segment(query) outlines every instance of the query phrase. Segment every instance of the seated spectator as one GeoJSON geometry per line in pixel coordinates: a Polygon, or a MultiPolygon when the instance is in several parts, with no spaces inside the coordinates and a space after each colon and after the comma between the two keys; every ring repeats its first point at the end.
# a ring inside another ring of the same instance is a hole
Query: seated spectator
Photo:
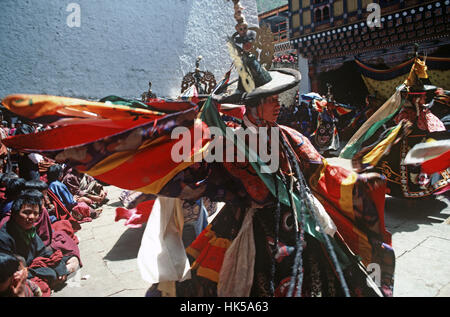
{"type": "Polygon", "coordinates": [[[86,174],[80,173],[77,169],[73,168],[69,168],[65,174],[62,181],[68,188],[74,197],[84,197],[88,198],[91,202],[97,206],[103,205],[107,200],[107,194],[102,185],[97,182],[94,178],[86,174]]]}
{"type": "Polygon", "coordinates": [[[25,180],[21,178],[14,178],[14,176],[11,178],[6,178],[5,181],[5,200],[1,203],[0,204],[0,220],[4,215],[9,212],[11,208],[13,203],[21,193],[21,191],[25,189],[25,180]]]}
{"type": "Polygon", "coordinates": [[[7,121],[3,120],[1,122],[1,128],[3,131],[1,132],[3,137],[3,133],[4,131],[5,135],[2,139],[8,137],[10,135],[9,132],[10,129],[7,121]]]}
{"type": "Polygon", "coordinates": [[[55,164],[55,161],[49,158],[44,156],[42,160],[39,161],[38,165],[40,177],[40,181],[41,180],[47,183],[47,174],[49,167],[55,164]]]}
{"type": "Polygon", "coordinates": [[[38,297],[42,296],[42,292],[38,285],[28,279],[28,271],[25,259],[21,256],[4,253],[0,253],[0,297],[38,297]]]}
{"type": "MultiPolygon", "coordinates": [[[[39,172],[39,168],[38,164],[41,159],[42,161],[42,155],[35,153],[25,153],[19,152],[18,161],[19,176],[27,180],[39,179],[40,175],[39,172]]],[[[21,135],[26,134],[35,133],[35,129],[32,122],[23,122],[18,126],[16,132],[15,130],[15,135],[21,135]]]]}
{"type": "MultiPolygon", "coordinates": [[[[2,205],[6,200],[5,189],[6,191],[6,183],[12,178],[18,178],[17,174],[11,173],[0,174],[0,205],[2,205]]],[[[0,219],[2,218],[2,214],[0,210],[0,219]]]]}
{"type": "Polygon", "coordinates": [[[2,183],[2,181],[4,174],[2,173],[0,173],[0,203],[5,200],[5,196],[4,194],[5,188],[2,183]]]}
{"type": "Polygon", "coordinates": [[[74,197],[69,190],[66,185],[61,182],[63,178],[63,169],[59,164],[55,164],[50,167],[47,173],[48,185],[48,190],[55,194],[58,198],[71,213],[74,218],[79,221],[83,220],[84,218],[88,218],[95,219],[101,214],[102,210],[98,209],[95,210],[87,204],[89,202],[93,203],[86,198],[74,197]]]}
{"type": "Polygon", "coordinates": [[[71,272],[76,271],[81,265],[81,261],[80,252],[78,246],[78,239],[75,235],[73,226],[71,224],[69,220],[63,220],[51,221],[52,216],[50,216],[45,205],[45,197],[47,190],[47,184],[42,181],[28,181],[26,184],[26,188],[30,190],[34,189],[39,191],[42,196],[42,211],[40,216],[34,226],[36,227],[37,233],[46,246],[50,246],[55,250],[61,250],[63,256],[71,256],[76,257],[78,261],[74,259],[70,261],[71,266],[69,270],[71,272]]]}
{"type": "Polygon", "coordinates": [[[48,213],[50,219],[52,223],[56,221],[57,221],[57,219],[55,215],[55,205],[53,204],[48,196],[48,184],[43,181],[39,180],[30,180],[32,181],[27,181],[25,184],[25,188],[28,189],[33,189],[37,190],[42,193],[43,197],[43,209],[45,209],[46,213],[48,213]]]}
{"type": "Polygon", "coordinates": [[[28,278],[48,286],[54,288],[64,283],[72,267],[70,260],[72,258],[63,257],[61,251],[55,251],[50,247],[46,247],[36,232],[34,224],[38,219],[41,213],[42,195],[36,190],[27,190],[22,193],[14,202],[11,209],[11,217],[5,225],[0,230],[0,252],[20,255],[25,259],[28,270],[28,278]]]}
{"type": "MultiPolygon", "coordinates": [[[[15,134],[16,128],[17,130],[16,123],[11,123],[11,126],[9,130],[9,136],[14,136],[15,134]]],[[[17,122],[20,123],[20,121],[17,122]]]]}
{"type": "Polygon", "coordinates": [[[6,182],[10,179],[19,178],[17,174],[13,172],[5,172],[7,173],[3,173],[0,178],[0,187],[4,187],[6,186],[6,182]]]}
{"type": "Polygon", "coordinates": [[[5,121],[1,121],[0,125],[0,172],[4,172],[6,169],[7,162],[8,156],[8,148],[3,144],[1,140],[2,140],[8,137],[8,133],[9,133],[6,126],[5,125],[5,121]]]}

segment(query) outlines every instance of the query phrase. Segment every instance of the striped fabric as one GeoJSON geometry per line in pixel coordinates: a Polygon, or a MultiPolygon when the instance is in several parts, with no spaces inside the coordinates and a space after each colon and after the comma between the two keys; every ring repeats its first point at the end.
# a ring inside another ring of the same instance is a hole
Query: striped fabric
{"type": "MultiPolygon", "coordinates": [[[[379,99],[387,100],[395,91],[396,87],[400,86],[404,81],[405,76],[408,74],[415,60],[416,59],[412,58],[408,60],[388,69],[377,69],[368,65],[358,59],[354,59],[359,69],[362,78],[370,94],[376,94],[379,99]]],[[[426,57],[422,56],[421,58],[425,60],[428,68],[427,72],[431,82],[445,89],[450,89],[450,58],[438,57],[426,57]]]]}
{"type": "MultiPolygon", "coordinates": [[[[35,121],[51,123],[55,128],[40,133],[17,136],[3,140],[6,146],[23,151],[40,153],[60,163],[65,163],[103,182],[122,188],[151,194],[156,193],[177,173],[193,164],[193,160],[186,162],[174,162],[171,158],[172,147],[180,140],[171,138],[171,132],[177,126],[186,126],[193,132],[193,123],[198,113],[198,107],[190,102],[161,100],[149,106],[153,110],[125,105],[126,101],[106,102],[91,102],[83,100],[63,97],[35,95],[13,95],[4,99],[3,104],[11,111],[35,121]]],[[[202,143],[195,147],[200,152],[207,141],[197,140],[202,143]]],[[[192,133],[191,144],[193,144],[194,133],[192,133]]],[[[194,157],[193,147],[190,156],[194,157]]]]}
{"type": "MultiPolygon", "coordinates": [[[[7,146],[22,151],[36,152],[52,158],[61,163],[65,163],[106,183],[125,189],[151,194],[158,194],[164,186],[180,172],[194,164],[194,160],[174,162],[170,154],[178,140],[170,138],[174,127],[186,127],[192,134],[189,159],[201,154],[210,141],[204,138],[194,139],[194,126],[203,130],[213,126],[225,132],[226,126],[214,102],[209,98],[200,110],[194,103],[183,101],[158,101],[147,108],[130,106],[130,101],[117,99],[113,102],[90,102],[77,99],[49,96],[18,95],[5,98],[4,103],[9,110],[37,120],[44,118],[54,124],[54,129],[34,134],[16,136],[3,140],[7,146]]],[[[281,127],[284,139],[296,145],[295,152],[301,164],[306,164],[305,173],[317,172],[310,176],[305,176],[315,196],[323,205],[338,227],[338,231],[353,252],[361,257],[365,265],[374,262],[382,264],[382,271],[392,277],[393,269],[385,269],[384,262],[375,257],[394,254],[390,251],[384,252],[380,248],[390,246],[390,236],[384,229],[384,202],[385,184],[374,186],[368,181],[355,173],[340,167],[330,166],[317,152],[306,138],[286,127],[281,127]]],[[[267,167],[243,141],[234,137],[230,141],[249,158],[253,153],[258,160],[249,164],[259,179],[258,187],[267,190],[285,206],[295,205],[299,219],[306,233],[324,244],[326,239],[317,224],[317,216],[305,203],[304,198],[294,192],[291,198],[289,189],[278,175],[262,172],[267,167]]],[[[197,259],[193,267],[199,275],[216,282],[224,255],[231,241],[217,236],[209,226],[186,251],[197,259]]],[[[349,260],[335,239],[331,241],[342,265],[347,267],[349,260]]]]}

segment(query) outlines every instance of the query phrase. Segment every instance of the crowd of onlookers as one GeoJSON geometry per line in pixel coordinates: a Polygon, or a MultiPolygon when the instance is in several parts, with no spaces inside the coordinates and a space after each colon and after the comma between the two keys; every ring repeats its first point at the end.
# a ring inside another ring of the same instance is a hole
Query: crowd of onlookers
{"type": "MultiPolygon", "coordinates": [[[[103,205],[109,200],[102,184],[93,178],[74,169],[59,164],[37,153],[17,153],[1,144],[0,159],[1,163],[0,170],[0,297],[17,297],[50,296],[53,290],[64,287],[66,280],[82,266],[82,262],[76,232],[81,229],[80,223],[92,221],[101,214],[103,205]]],[[[34,133],[46,129],[40,125],[20,122],[14,125],[8,125],[4,120],[0,127],[0,139],[19,134],[34,133]]]]}

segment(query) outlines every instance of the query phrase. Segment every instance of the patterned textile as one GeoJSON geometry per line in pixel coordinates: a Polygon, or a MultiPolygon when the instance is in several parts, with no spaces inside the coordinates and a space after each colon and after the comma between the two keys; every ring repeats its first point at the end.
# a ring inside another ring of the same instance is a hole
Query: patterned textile
{"type": "MultiPolygon", "coordinates": [[[[397,123],[396,127],[386,130],[374,144],[364,147],[353,158],[353,166],[360,171],[363,171],[372,168],[377,172],[383,174],[387,180],[387,185],[390,195],[398,197],[413,198],[420,198],[436,194],[440,194],[449,189],[450,181],[450,168],[444,163],[436,172],[431,166],[431,173],[427,173],[420,164],[405,164],[404,161],[409,151],[417,144],[424,143],[436,132],[445,131],[445,128],[441,121],[436,117],[427,109],[422,109],[418,116],[416,111],[411,107],[402,107],[398,114],[388,124],[397,123]],[[408,128],[411,132],[400,131],[400,129],[404,129],[405,121],[408,122],[408,128]],[[380,149],[379,153],[374,154],[376,149],[380,149]]],[[[430,165],[425,165],[425,168],[430,165]]]]}
{"type": "Polygon", "coordinates": [[[62,183],[66,185],[72,195],[83,196],[87,195],[85,194],[87,193],[80,189],[80,178],[74,174],[72,173],[72,169],[69,169],[65,174],[62,180],[62,183]]]}
{"type": "MultiPolygon", "coordinates": [[[[192,162],[175,162],[171,160],[171,149],[179,140],[170,138],[170,134],[175,127],[184,126],[192,126],[198,108],[192,103],[179,101],[175,102],[161,101],[151,105],[155,108],[164,107],[168,109],[166,113],[158,111],[117,104],[120,100],[110,103],[92,102],[70,98],[47,96],[25,95],[8,96],[3,101],[6,107],[21,115],[26,116],[36,121],[58,124],[57,128],[31,135],[21,135],[9,140],[8,146],[29,152],[33,147],[38,152],[77,169],[106,183],[115,185],[121,188],[150,193],[157,193],[166,182],[178,172],[190,166],[192,162]],[[154,164],[144,164],[151,160],[154,164]]],[[[200,151],[204,144],[199,144],[200,151]]]]}
{"type": "MultiPolygon", "coordinates": [[[[384,229],[384,202],[385,182],[381,179],[365,179],[341,168],[328,166],[307,139],[302,140],[302,136],[289,129],[292,144],[296,144],[300,147],[296,151],[299,156],[302,170],[309,172],[305,175],[310,181],[311,187],[317,195],[338,226],[338,230],[344,237],[344,241],[350,244],[350,248],[364,259],[365,265],[373,262],[379,263],[382,270],[383,291],[387,295],[391,295],[392,291],[395,256],[391,247],[390,234],[384,229]],[[317,175],[321,175],[318,182],[315,186],[312,182],[317,179],[317,175]]],[[[243,220],[242,218],[246,211],[236,206],[226,206],[210,225],[186,251],[195,259],[192,267],[197,277],[217,283],[221,266],[227,249],[238,233],[243,220]]],[[[201,283],[205,285],[198,293],[205,294],[214,293],[214,287],[211,283],[201,283]]],[[[267,295],[268,290],[251,292],[255,296],[263,296],[267,295]]],[[[291,272],[280,269],[284,277],[280,282],[289,277],[291,272]]],[[[267,283],[267,262],[265,271],[259,275],[260,280],[265,275],[267,283]]],[[[261,234],[255,233],[255,241],[261,241],[261,234]]],[[[280,245],[281,250],[289,250],[288,246],[280,245]]],[[[273,227],[273,223],[269,222],[264,225],[269,228],[273,227]]],[[[252,195],[253,200],[260,199],[258,195],[252,195]]],[[[354,288],[354,294],[358,293],[359,286],[354,288]]],[[[251,187],[255,187],[255,183],[247,182],[251,187]]],[[[252,171],[246,178],[256,172],[252,171]]],[[[269,247],[262,247],[261,250],[266,249],[269,247]]],[[[258,274],[254,278],[258,280],[258,274]]],[[[286,217],[290,214],[286,213],[286,217]]]]}
{"type": "Polygon", "coordinates": [[[83,174],[81,179],[80,182],[80,189],[88,194],[95,196],[99,196],[103,190],[103,186],[99,183],[92,177],[86,174],[83,174]]]}
{"type": "Polygon", "coordinates": [[[405,159],[405,164],[421,164],[422,171],[428,174],[433,174],[445,170],[450,164],[450,139],[445,139],[447,140],[432,141],[415,145],[408,153],[405,159]]]}
{"type": "Polygon", "coordinates": [[[394,144],[398,143],[400,141],[409,133],[409,129],[411,128],[411,124],[404,120],[403,119],[400,123],[393,127],[384,131],[377,141],[373,144],[369,146],[365,147],[352,158],[352,165],[355,171],[359,172],[363,172],[370,169],[374,167],[378,164],[382,157],[388,154],[394,144]]]}
{"type": "Polygon", "coordinates": [[[38,285],[34,282],[28,279],[25,281],[24,288],[24,297],[42,297],[43,295],[42,291],[38,285]]]}
{"type": "MultiPolygon", "coordinates": [[[[335,264],[342,268],[351,295],[380,295],[378,288],[367,283],[368,274],[356,255],[360,256],[366,265],[374,261],[381,266],[384,295],[392,295],[393,252],[390,246],[390,235],[385,231],[383,214],[385,185],[381,179],[368,179],[339,167],[330,166],[314,148],[309,140],[294,130],[281,126],[280,139],[293,149],[293,155],[314,195],[323,205],[337,226],[338,232],[334,237],[326,237],[318,228],[317,215],[310,210],[300,192],[293,192],[282,179],[291,173],[285,156],[280,157],[280,174],[262,173],[267,164],[259,159],[255,162],[248,160],[251,150],[240,140],[230,139],[224,134],[229,142],[245,154],[246,162],[221,163],[202,160],[176,163],[171,158],[170,154],[178,140],[169,139],[174,127],[184,126],[193,131],[194,125],[205,132],[212,126],[224,131],[228,125],[218,111],[218,106],[209,98],[199,113],[192,104],[180,103],[180,111],[155,114],[148,109],[71,100],[60,100],[36,98],[36,103],[44,103],[43,107],[34,107],[35,97],[8,97],[4,103],[9,109],[24,113],[24,105],[31,104],[39,114],[40,118],[55,115],[69,119],[67,125],[62,121],[52,121],[58,125],[54,130],[6,139],[8,146],[16,149],[42,153],[112,185],[131,190],[194,201],[204,197],[227,204],[213,221],[186,250],[192,257],[192,287],[184,289],[194,292],[193,296],[217,295],[217,282],[226,251],[239,232],[244,218],[251,206],[259,206],[254,218],[254,231],[256,247],[255,277],[252,286],[251,296],[267,295],[266,281],[273,281],[277,295],[287,294],[280,288],[292,274],[291,269],[295,256],[290,250],[295,247],[297,233],[292,224],[298,222],[304,232],[306,246],[303,258],[308,257],[304,269],[322,277],[303,285],[302,293],[306,295],[316,294],[312,285],[323,283],[322,294],[343,294],[340,277],[335,264]],[[86,108],[98,117],[91,121],[92,115],[85,119],[75,118],[73,113],[86,108]],[[268,275],[264,262],[272,262],[276,254],[275,276],[268,275]],[[75,139],[63,138],[75,129],[82,131],[81,127],[88,128],[75,139]],[[280,217],[278,225],[272,215],[277,213],[277,202],[280,202],[280,217]],[[276,239],[272,232],[279,225],[279,244],[273,243],[276,239]],[[340,290],[326,292],[337,284],[340,290]],[[335,255],[329,254],[328,246],[335,250],[335,255]],[[294,215],[292,205],[300,212],[294,215]],[[324,282],[329,277],[330,283],[324,282]]],[[[206,152],[210,139],[206,137],[191,140],[189,158],[206,152]]],[[[233,121],[229,125],[239,126],[239,121],[233,121]]],[[[32,118],[39,118],[35,114],[27,113],[32,118]]]]}
{"type": "Polygon", "coordinates": [[[29,280],[34,283],[38,286],[41,291],[42,295],[40,296],[45,297],[50,297],[51,295],[51,289],[47,283],[47,282],[42,279],[38,277],[33,277],[33,278],[29,280]]]}
{"type": "Polygon", "coordinates": [[[317,129],[312,133],[311,137],[313,137],[315,147],[321,154],[329,150],[337,150],[340,146],[340,140],[337,126],[339,121],[338,117],[349,113],[355,109],[348,106],[334,102],[330,102],[324,98],[318,99],[320,97],[315,97],[311,102],[313,108],[318,112],[317,121],[317,129]]]}
{"type": "Polygon", "coordinates": [[[406,119],[411,122],[415,122],[418,128],[425,131],[429,132],[433,132],[444,131],[446,130],[444,125],[441,120],[434,115],[428,108],[421,108],[418,114],[416,110],[410,107],[404,107],[396,117],[394,121],[397,123],[402,120],[406,119]]]}
{"type": "Polygon", "coordinates": [[[334,102],[329,102],[325,99],[321,98],[323,99],[314,99],[312,102],[312,108],[321,113],[322,113],[330,109],[333,109],[339,115],[344,115],[349,113],[354,110],[353,108],[347,105],[342,104],[334,102]]]}
{"type": "Polygon", "coordinates": [[[361,150],[363,143],[367,141],[385,124],[395,116],[402,107],[405,101],[402,100],[400,91],[402,87],[399,87],[393,95],[370,117],[356,132],[341,151],[340,156],[342,158],[351,159],[357,153],[361,150]]]}
{"type": "MultiPolygon", "coordinates": [[[[250,293],[251,297],[272,296],[269,288],[271,276],[270,269],[274,251],[276,256],[275,296],[286,296],[288,291],[294,259],[294,252],[295,241],[293,233],[294,229],[291,212],[285,209],[280,220],[280,241],[274,250],[273,217],[273,209],[268,208],[256,212],[254,222],[254,234],[256,246],[256,253],[254,277],[250,293]]],[[[187,250],[196,259],[193,263],[192,267],[194,279],[186,283],[194,286],[180,288],[179,296],[217,296],[217,286],[220,270],[227,250],[236,236],[242,222],[243,210],[234,215],[232,213],[237,211],[227,207],[216,217],[213,222],[196,240],[187,250]],[[212,231],[217,228],[217,232],[212,231]]],[[[307,234],[305,238],[306,247],[303,252],[304,273],[305,279],[302,289],[302,296],[344,296],[338,277],[325,250],[325,246],[307,234]]],[[[377,292],[372,288],[367,287],[365,276],[365,272],[355,265],[349,265],[344,272],[347,282],[351,282],[351,296],[378,296],[377,292]]],[[[388,288],[386,293],[391,294],[392,290],[388,288]]]]}
{"type": "Polygon", "coordinates": [[[231,244],[231,242],[237,235],[240,229],[242,223],[245,210],[236,209],[226,205],[213,221],[197,238],[185,251],[195,259],[190,269],[195,271],[197,276],[203,277],[217,283],[219,274],[226,251],[231,244]]]}
{"type": "MultiPolygon", "coordinates": [[[[138,228],[147,222],[155,201],[155,196],[142,194],[140,198],[145,199],[134,208],[121,208],[123,207],[116,208],[116,213],[115,222],[125,219],[125,225],[132,228],[138,228]]],[[[205,216],[210,216],[216,212],[217,206],[217,202],[212,202],[207,198],[203,198],[195,202],[188,201],[184,201],[182,206],[185,224],[190,223],[195,223],[202,216],[201,213],[205,211],[205,216]]]]}
{"type": "Polygon", "coordinates": [[[132,209],[137,207],[136,206],[140,203],[148,200],[152,200],[156,199],[156,195],[148,194],[144,194],[140,192],[138,192],[127,190],[125,190],[120,194],[119,199],[124,207],[128,209],[132,209]]]}
{"type": "Polygon", "coordinates": [[[445,170],[430,175],[423,172],[420,165],[408,165],[402,164],[407,154],[412,147],[417,144],[426,142],[428,135],[422,131],[416,129],[407,137],[393,146],[389,154],[382,158],[376,166],[376,170],[386,176],[388,182],[389,194],[396,197],[415,198],[422,198],[437,193],[442,193],[442,189],[447,189],[450,182],[450,168],[447,167],[445,170]]]}
{"type": "Polygon", "coordinates": [[[317,149],[321,154],[328,150],[335,150],[339,149],[340,145],[339,136],[337,128],[337,119],[333,116],[331,116],[326,113],[320,113],[317,119],[317,129],[313,132],[312,136],[314,140],[314,144],[316,145],[317,149]]]}
{"type": "MultiPolygon", "coordinates": [[[[405,75],[410,71],[411,67],[414,62],[413,58],[388,69],[376,69],[357,59],[355,61],[359,68],[362,78],[371,94],[377,93],[378,96],[386,100],[390,97],[397,87],[403,83],[405,75]]],[[[428,75],[432,82],[439,83],[439,86],[448,90],[450,86],[450,58],[428,57],[421,57],[427,60],[428,71],[428,75]]]]}

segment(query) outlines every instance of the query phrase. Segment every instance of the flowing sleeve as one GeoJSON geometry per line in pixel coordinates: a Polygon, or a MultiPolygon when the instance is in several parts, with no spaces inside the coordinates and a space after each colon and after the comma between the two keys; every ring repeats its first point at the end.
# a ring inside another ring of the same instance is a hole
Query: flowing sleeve
{"type": "MultiPolygon", "coordinates": [[[[53,96],[27,95],[11,95],[3,100],[3,104],[12,111],[35,121],[50,120],[54,128],[33,134],[15,136],[5,141],[8,147],[23,151],[36,152],[52,159],[58,163],[63,163],[104,183],[128,190],[194,201],[205,196],[216,201],[229,201],[237,198],[234,194],[236,181],[231,179],[220,164],[208,163],[203,160],[203,155],[211,143],[210,128],[223,124],[217,112],[215,120],[209,120],[213,111],[218,112],[214,104],[209,103],[201,108],[192,102],[180,100],[175,101],[159,100],[146,104],[119,98],[110,98],[101,102],[93,102],[77,99],[53,96]]],[[[239,199],[246,195],[241,193],[239,199]]]]}
{"type": "MultiPolygon", "coordinates": [[[[383,278],[390,280],[393,275],[393,264],[396,260],[393,252],[391,235],[386,229],[385,225],[384,212],[386,185],[386,180],[384,176],[375,173],[369,174],[359,174],[342,166],[330,163],[321,157],[314,148],[310,147],[305,137],[303,142],[298,142],[301,138],[301,134],[297,132],[290,133],[302,167],[306,167],[305,162],[309,164],[309,168],[303,170],[307,181],[317,201],[322,205],[335,224],[340,235],[353,253],[361,257],[364,264],[376,263],[380,265],[383,278]]],[[[392,281],[387,283],[391,285],[392,281]]]]}
{"type": "MultiPolygon", "coordinates": [[[[149,105],[119,98],[96,102],[64,97],[33,95],[12,95],[4,99],[3,103],[7,108],[16,113],[38,122],[46,121],[53,125],[52,129],[32,134],[15,136],[5,141],[9,147],[22,151],[39,153],[59,163],[63,163],[104,183],[124,189],[150,194],[159,194],[168,183],[198,161],[194,157],[202,152],[209,140],[203,138],[200,132],[200,138],[194,138],[194,126],[199,110],[199,106],[189,101],[179,101],[157,100],[149,105]]],[[[206,127],[200,125],[196,127],[201,133],[206,127]]],[[[190,179],[184,181],[190,184],[190,179]]]]}

